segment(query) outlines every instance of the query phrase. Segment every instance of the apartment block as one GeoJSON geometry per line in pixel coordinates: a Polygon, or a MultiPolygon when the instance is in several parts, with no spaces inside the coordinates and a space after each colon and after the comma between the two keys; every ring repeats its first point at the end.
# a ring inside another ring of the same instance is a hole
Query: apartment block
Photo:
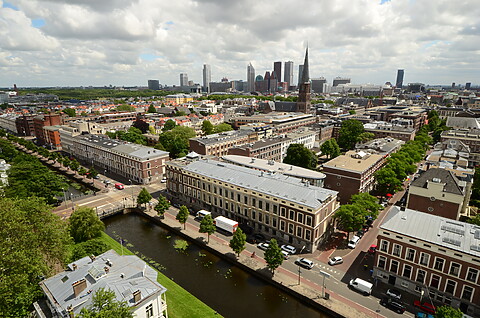
{"type": "Polygon", "coordinates": [[[252,130],[243,129],[236,131],[232,131],[215,134],[199,137],[192,138],[189,140],[190,150],[202,155],[220,156],[227,155],[230,148],[249,143],[252,143],[258,140],[258,134],[252,130]]]}

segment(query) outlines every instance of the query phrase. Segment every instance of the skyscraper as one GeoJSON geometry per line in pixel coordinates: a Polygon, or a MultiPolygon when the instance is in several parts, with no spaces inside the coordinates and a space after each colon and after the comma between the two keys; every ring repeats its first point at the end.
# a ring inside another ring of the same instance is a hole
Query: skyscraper
{"type": "Polygon", "coordinates": [[[252,64],[250,62],[249,65],[247,67],[247,91],[250,92],[255,91],[255,70],[252,64]]]}
{"type": "Polygon", "coordinates": [[[274,70],[276,77],[277,81],[280,82],[281,82],[282,68],[282,62],[274,62],[274,70]]]}
{"type": "Polygon", "coordinates": [[[298,79],[298,83],[297,87],[300,87],[302,78],[303,76],[303,71],[304,65],[299,65],[298,79]]]}
{"type": "Polygon", "coordinates": [[[180,86],[188,86],[188,75],[185,73],[181,73],[180,76],[180,86]]]}
{"type": "Polygon", "coordinates": [[[304,63],[302,68],[300,84],[299,89],[299,94],[297,104],[297,111],[300,112],[306,113],[310,112],[310,103],[311,87],[309,75],[308,49],[307,46],[306,50],[304,63]]]}
{"type": "Polygon", "coordinates": [[[148,80],[148,89],[153,90],[159,90],[160,88],[159,84],[159,80],[148,80]]]}
{"type": "Polygon", "coordinates": [[[471,82],[467,82],[465,86],[466,91],[467,90],[471,89],[471,82]]]}
{"type": "Polygon", "coordinates": [[[211,68],[209,64],[204,64],[203,67],[203,91],[208,93],[209,91],[209,84],[211,81],[211,68]]]}
{"type": "Polygon", "coordinates": [[[404,71],[403,69],[398,69],[397,73],[396,84],[396,88],[401,88],[403,87],[404,71]]]}
{"type": "Polygon", "coordinates": [[[293,85],[293,62],[291,61],[286,61],[284,67],[284,82],[288,83],[287,84],[288,90],[290,86],[293,85]]]}

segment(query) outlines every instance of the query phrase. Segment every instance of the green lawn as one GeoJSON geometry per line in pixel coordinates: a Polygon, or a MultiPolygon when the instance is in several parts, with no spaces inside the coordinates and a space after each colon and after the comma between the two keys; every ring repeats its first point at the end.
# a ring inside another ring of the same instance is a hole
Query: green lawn
{"type": "MultiPolygon", "coordinates": [[[[199,317],[222,317],[201,301],[189,293],[180,286],[175,283],[159,271],[157,281],[167,289],[167,297],[168,314],[170,318],[199,317]]],[[[103,232],[101,239],[118,253],[120,254],[122,249],[121,244],[103,232]]],[[[123,246],[123,254],[126,255],[135,255],[134,254],[123,246]]]]}

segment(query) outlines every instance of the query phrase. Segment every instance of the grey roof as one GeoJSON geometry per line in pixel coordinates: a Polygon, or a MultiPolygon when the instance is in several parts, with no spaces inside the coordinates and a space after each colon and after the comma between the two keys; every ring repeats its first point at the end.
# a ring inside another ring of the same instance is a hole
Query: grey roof
{"type": "Polygon", "coordinates": [[[390,231],[414,238],[440,246],[472,255],[476,257],[480,257],[480,227],[475,225],[445,218],[438,216],[409,209],[402,211],[396,206],[392,206],[380,227],[381,229],[390,231]]]}
{"type": "Polygon", "coordinates": [[[261,171],[226,163],[221,163],[217,161],[205,160],[199,160],[186,165],[185,170],[190,171],[218,180],[232,184],[258,192],[275,197],[288,200],[313,209],[319,209],[325,201],[337,196],[338,192],[310,185],[297,178],[287,176],[282,174],[268,173],[261,171]]]}
{"type": "Polygon", "coordinates": [[[200,137],[196,137],[189,139],[191,140],[195,140],[202,144],[206,145],[211,144],[215,144],[221,141],[225,141],[233,139],[242,138],[240,137],[246,136],[252,133],[253,131],[254,130],[246,129],[240,129],[242,130],[233,131],[229,131],[200,137]]]}
{"type": "Polygon", "coordinates": [[[473,128],[478,129],[480,128],[480,124],[477,119],[478,118],[460,117],[447,117],[447,119],[446,123],[447,127],[458,128],[466,128],[470,129],[473,128]]]}
{"type": "Polygon", "coordinates": [[[459,195],[463,195],[463,191],[461,189],[459,185],[459,181],[452,173],[452,172],[445,169],[437,168],[432,168],[422,173],[416,180],[411,183],[411,186],[427,188],[427,183],[435,180],[432,179],[439,179],[441,183],[445,183],[443,190],[445,192],[459,195]]]}
{"type": "Polygon", "coordinates": [[[103,288],[113,290],[118,301],[126,301],[130,306],[134,306],[133,293],[138,290],[141,292],[141,301],[157,293],[163,294],[167,289],[156,281],[157,277],[157,272],[138,257],[134,255],[126,255],[120,256],[114,250],[110,250],[98,256],[93,262],[88,256],[68,265],[70,270],[58,274],[41,282],[41,286],[48,298],[50,302],[63,317],[68,317],[66,308],[72,306],[74,313],[78,314],[82,308],[91,304],[92,297],[98,289],[103,288]],[[72,284],[82,279],[86,280],[87,286],[76,298],[74,294],[72,284]],[[76,264],[77,269],[73,271],[73,264],[76,264]],[[107,265],[108,261],[111,261],[111,266],[107,265]],[[108,273],[104,270],[108,267],[108,273]]]}

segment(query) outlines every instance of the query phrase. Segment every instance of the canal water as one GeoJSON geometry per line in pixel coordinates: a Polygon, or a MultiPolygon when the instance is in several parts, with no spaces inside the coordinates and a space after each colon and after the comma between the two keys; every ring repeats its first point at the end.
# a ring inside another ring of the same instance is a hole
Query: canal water
{"type": "Polygon", "coordinates": [[[194,245],[190,244],[185,252],[178,251],[174,248],[175,240],[181,239],[137,214],[130,214],[114,216],[105,220],[106,231],[112,238],[124,240],[127,247],[160,264],[161,271],[168,277],[222,315],[229,318],[261,317],[290,318],[300,317],[305,318],[324,318],[331,317],[307,306],[281,291],[233,266],[229,263],[194,245]]]}

